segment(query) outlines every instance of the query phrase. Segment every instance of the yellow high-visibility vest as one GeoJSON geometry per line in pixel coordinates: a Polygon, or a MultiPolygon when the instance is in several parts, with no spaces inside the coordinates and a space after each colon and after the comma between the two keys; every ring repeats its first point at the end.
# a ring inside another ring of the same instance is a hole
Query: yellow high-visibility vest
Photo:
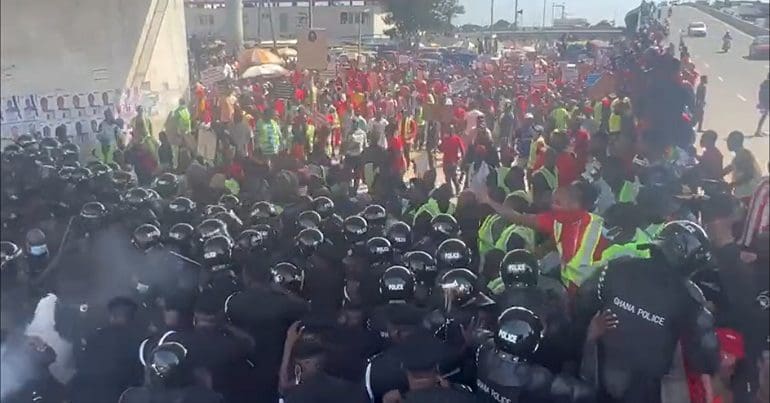
{"type": "Polygon", "coordinates": [[[514,234],[519,235],[525,242],[525,249],[531,251],[534,249],[535,239],[535,233],[533,229],[514,224],[505,228],[495,243],[495,248],[508,253],[507,246],[509,238],[514,234]]]}
{"type": "MultiPolygon", "coordinates": [[[[589,213],[590,221],[581,235],[581,239],[577,250],[574,255],[568,262],[564,263],[565,266],[561,272],[562,282],[566,285],[573,283],[579,286],[587,279],[600,267],[601,259],[597,261],[593,257],[602,235],[603,220],[600,216],[589,213]]],[[[561,243],[562,225],[559,221],[554,221],[553,232],[559,254],[563,254],[561,243]]]]}
{"type": "Polygon", "coordinates": [[[413,226],[417,218],[424,212],[429,213],[431,217],[435,217],[436,215],[444,213],[449,214],[453,214],[455,210],[454,204],[450,203],[448,208],[446,212],[442,212],[437,202],[434,198],[430,198],[427,202],[422,205],[415,213],[413,217],[413,226]]]}
{"type": "Polygon", "coordinates": [[[479,228],[478,233],[478,248],[480,255],[484,255],[490,250],[494,248],[495,244],[494,234],[492,232],[492,228],[495,222],[501,219],[501,216],[494,214],[486,217],[479,228]]]}
{"type": "Polygon", "coordinates": [[[554,191],[558,188],[558,169],[556,168],[552,171],[542,166],[537,172],[541,172],[549,187],[554,191]]]}

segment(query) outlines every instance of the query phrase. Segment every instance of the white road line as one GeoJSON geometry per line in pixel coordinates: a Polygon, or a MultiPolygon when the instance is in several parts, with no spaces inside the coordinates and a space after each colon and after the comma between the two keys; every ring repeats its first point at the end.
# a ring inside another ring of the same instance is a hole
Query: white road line
{"type": "Polygon", "coordinates": [[[724,82],[724,79],[720,76],[717,77],[720,82],[724,82]]]}
{"type": "Polygon", "coordinates": [[[743,95],[737,94],[736,94],[738,99],[739,99],[744,102],[748,101],[747,100],[747,99],[742,96],[743,95]]]}

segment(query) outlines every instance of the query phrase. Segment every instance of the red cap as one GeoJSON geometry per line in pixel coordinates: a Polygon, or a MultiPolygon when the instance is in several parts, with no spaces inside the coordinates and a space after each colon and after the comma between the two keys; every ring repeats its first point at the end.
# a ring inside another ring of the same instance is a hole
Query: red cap
{"type": "Polygon", "coordinates": [[[720,345],[720,351],[722,355],[732,355],[737,361],[745,357],[744,339],[741,333],[729,328],[718,328],[716,332],[720,345]]]}

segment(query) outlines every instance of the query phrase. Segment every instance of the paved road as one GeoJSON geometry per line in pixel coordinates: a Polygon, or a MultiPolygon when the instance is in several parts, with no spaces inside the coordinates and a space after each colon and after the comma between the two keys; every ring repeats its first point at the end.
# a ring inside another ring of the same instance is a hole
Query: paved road
{"type": "MultiPolygon", "coordinates": [[[[749,60],[747,56],[752,37],[692,7],[680,6],[674,7],[670,23],[671,41],[677,44],[680,36],[678,32],[686,29],[689,23],[698,21],[706,23],[708,30],[708,36],[704,38],[691,38],[685,36],[685,40],[697,69],[701,74],[709,77],[705,116],[703,128],[716,130],[721,140],[725,139],[730,131],[739,130],[748,135],[753,135],[760,116],[757,109],[759,84],[767,77],[770,66],[769,60],[749,60]],[[727,53],[721,53],[722,42],[721,37],[729,30],[733,38],[732,49],[727,53]]],[[[759,138],[752,137],[747,140],[747,145],[754,153],[763,170],[767,166],[769,154],[767,137],[759,138]]],[[[725,155],[725,162],[730,161],[724,141],[720,141],[720,147],[725,155]]],[[[762,131],[768,133],[768,123],[766,122],[762,131]]]]}

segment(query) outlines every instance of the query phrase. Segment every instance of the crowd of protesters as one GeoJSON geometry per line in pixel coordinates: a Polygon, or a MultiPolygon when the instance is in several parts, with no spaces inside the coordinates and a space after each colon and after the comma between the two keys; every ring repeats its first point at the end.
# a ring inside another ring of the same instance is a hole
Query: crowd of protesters
{"type": "MultiPolygon", "coordinates": [[[[230,62],[231,77],[210,87],[197,83],[190,100],[181,100],[158,131],[140,109],[129,123],[106,112],[91,159],[87,162],[62,128],[51,138],[20,137],[2,152],[2,306],[12,320],[3,320],[2,401],[17,402],[395,402],[770,402],[768,182],[740,132],[722,133],[702,129],[707,78],[698,76],[684,44],[668,46],[666,19],[645,18],[639,31],[610,44],[583,43],[575,60],[568,39],[523,50],[498,41],[467,63],[392,63],[386,59],[341,65],[333,78],[291,66],[284,79],[236,79],[246,67],[230,62]],[[202,136],[213,136],[214,153],[199,153],[202,136]],[[725,135],[732,156],[724,156],[715,145],[725,135]],[[602,76],[598,89],[584,83],[589,74],[602,76]]],[[[767,114],[767,80],[758,94],[767,114]]]]}

